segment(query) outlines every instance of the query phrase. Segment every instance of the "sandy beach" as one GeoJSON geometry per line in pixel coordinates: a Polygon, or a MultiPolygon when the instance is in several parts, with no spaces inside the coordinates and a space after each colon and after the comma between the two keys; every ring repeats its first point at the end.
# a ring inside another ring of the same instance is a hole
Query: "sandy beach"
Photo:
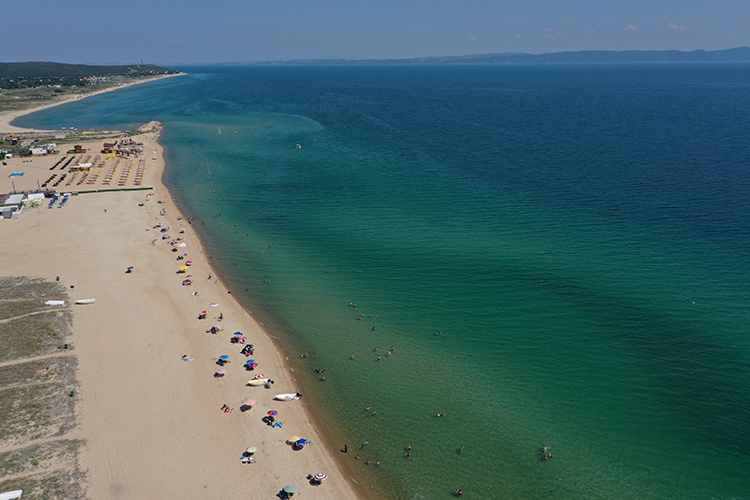
{"type": "Polygon", "coordinates": [[[69,96],[58,101],[27,109],[9,112],[0,114],[0,133],[42,132],[45,130],[24,128],[12,126],[11,122],[19,117],[49,108],[59,106],[74,101],[132,86],[162,79],[183,75],[183,73],[177,74],[163,75],[151,78],[148,78],[133,82],[108,88],[91,93],[69,96]]]}
{"type": "MultiPolygon", "coordinates": [[[[47,208],[49,201],[11,220],[0,220],[0,253],[3,257],[2,276],[36,276],[53,282],[58,276],[72,300],[96,299],[95,304],[73,305],[72,354],[78,357],[77,427],[60,438],[79,437],[87,442],[80,462],[87,471],[87,497],[97,499],[152,498],[273,498],[286,485],[296,485],[300,491],[294,496],[309,499],[346,499],[365,497],[334,457],[341,452],[326,445],[307,413],[305,401],[316,396],[308,393],[299,401],[274,401],[275,394],[298,392],[285,356],[220,281],[216,280],[198,239],[161,182],[164,164],[158,129],[132,137],[144,146],[143,162],[134,159],[126,176],[126,159],[104,159],[101,142],[82,145],[100,172],[92,183],[93,170],[53,188],[59,192],[80,191],[62,207],[47,208]],[[234,332],[242,332],[247,343],[255,345],[256,371],[245,371],[241,345],[229,342],[234,332]],[[246,385],[259,371],[275,381],[270,389],[246,385]],[[294,434],[312,441],[301,450],[294,450],[285,441],[294,434]],[[225,377],[215,378],[220,355],[230,355],[225,377]],[[272,427],[260,420],[273,409],[283,426],[272,427]],[[257,447],[254,464],[241,463],[243,452],[250,446],[257,447]],[[312,485],[306,476],[324,471],[329,477],[319,485],[312,485]],[[103,184],[108,170],[125,184],[103,184]],[[248,412],[239,410],[248,397],[258,401],[248,412]],[[174,252],[170,242],[179,237],[184,245],[174,252]],[[140,167],[142,178],[140,185],[135,184],[135,172],[140,167]],[[182,274],[176,273],[188,260],[193,264],[182,274]],[[207,332],[215,323],[222,328],[217,334],[207,332]],[[202,310],[209,312],[204,320],[197,319],[202,310]],[[234,410],[226,414],[221,409],[225,404],[234,410]],[[189,252],[183,260],[176,260],[183,251],[189,252]],[[182,284],[189,275],[192,285],[182,284]]],[[[49,171],[65,154],[32,159],[13,158],[0,168],[0,194],[12,191],[12,180],[17,191],[32,190],[58,170],[49,171]],[[24,176],[10,179],[11,172],[23,172],[24,176]]],[[[0,131],[18,130],[8,125],[17,115],[0,117],[0,131]]],[[[85,161],[82,154],[72,164],[85,161]]]]}

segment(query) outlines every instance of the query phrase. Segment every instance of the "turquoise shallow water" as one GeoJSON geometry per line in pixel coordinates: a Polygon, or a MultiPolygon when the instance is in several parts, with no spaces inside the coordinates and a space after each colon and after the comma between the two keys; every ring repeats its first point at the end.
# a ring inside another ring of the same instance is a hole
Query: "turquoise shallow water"
{"type": "Polygon", "coordinates": [[[163,121],[169,166],[166,179],[187,214],[194,215],[219,272],[292,354],[309,353],[308,359],[293,359],[309,399],[325,418],[336,441],[349,444],[348,463],[363,481],[386,498],[449,499],[456,487],[468,498],[747,498],[750,401],[748,315],[749,173],[747,103],[750,96],[750,67],[743,65],[586,65],[582,66],[436,67],[189,68],[190,75],[115,92],[22,118],[15,124],[39,127],[130,127],[154,119],[163,121]],[[542,462],[539,447],[548,445],[555,458],[542,462]],[[326,368],[324,384],[313,369],[326,368]]]}

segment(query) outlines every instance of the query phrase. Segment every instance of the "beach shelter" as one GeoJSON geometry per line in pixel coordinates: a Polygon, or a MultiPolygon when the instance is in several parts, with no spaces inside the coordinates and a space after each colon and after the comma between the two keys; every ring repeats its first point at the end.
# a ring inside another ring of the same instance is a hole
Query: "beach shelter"
{"type": "Polygon", "coordinates": [[[288,443],[292,444],[301,439],[300,437],[295,435],[288,438],[287,441],[288,443]]]}
{"type": "Polygon", "coordinates": [[[306,445],[310,443],[309,442],[307,439],[302,438],[294,442],[294,446],[301,448],[306,445]]]}

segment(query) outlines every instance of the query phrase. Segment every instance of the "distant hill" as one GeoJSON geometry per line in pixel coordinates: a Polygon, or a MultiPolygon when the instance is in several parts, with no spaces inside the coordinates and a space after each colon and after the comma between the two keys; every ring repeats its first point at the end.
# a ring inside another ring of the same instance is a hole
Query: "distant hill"
{"type": "Polygon", "coordinates": [[[102,66],[69,64],[50,62],[25,62],[21,63],[0,63],[0,78],[81,78],[98,77],[119,76],[128,77],[153,76],[178,73],[177,71],[153,65],[102,66]]]}
{"type": "Polygon", "coordinates": [[[603,51],[574,51],[539,54],[515,53],[505,53],[399,59],[380,60],[376,59],[360,60],[331,59],[319,60],[293,60],[289,61],[248,63],[262,65],[427,65],[450,64],[533,64],[556,63],[650,63],[673,62],[750,62],[750,47],[740,47],[724,50],[709,51],[701,50],[687,51],[667,50],[663,51],[653,50],[603,51]]]}

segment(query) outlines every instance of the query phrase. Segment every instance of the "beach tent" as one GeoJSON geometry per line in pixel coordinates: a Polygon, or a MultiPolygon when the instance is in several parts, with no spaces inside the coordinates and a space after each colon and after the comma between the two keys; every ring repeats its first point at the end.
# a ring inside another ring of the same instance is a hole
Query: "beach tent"
{"type": "Polygon", "coordinates": [[[4,204],[6,206],[17,206],[21,204],[24,194],[20,193],[22,194],[12,194],[7,197],[4,204]]]}

